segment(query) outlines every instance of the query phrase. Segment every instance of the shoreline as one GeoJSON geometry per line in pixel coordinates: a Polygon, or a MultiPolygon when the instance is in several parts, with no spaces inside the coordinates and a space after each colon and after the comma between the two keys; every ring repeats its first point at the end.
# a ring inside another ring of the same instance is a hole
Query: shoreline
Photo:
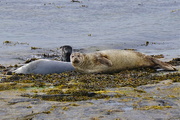
{"type": "MultiPolygon", "coordinates": [[[[39,47],[35,47],[31,45],[28,43],[22,43],[18,42],[17,41],[18,45],[13,45],[17,42],[9,41],[5,41],[2,43],[6,42],[8,43],[1,45],[9,48],[4,48],[1,56],[0,57],[2,58],[0,62],[1,65],[6,65],[4,66],[19,64],[23,64],[24,62],[25,61],[36,58],[37,59],[54,59],[58,60],[60,56],[61,56],[59,47],[51,48],[39,47]],[[14,47],[16,48],[18,49],[14,49],[14,47]],[[22,50],[19,49],[21,48],[22,50]]],[[[179,52],[179,48],[171,48],[168,44],[155,42],[145,41],[147,42],[138,43],[138,44],[134,42],[129,44],[127,43],[119,44],[121,43],[113,44],[104,44],[97,46],[92,46],[81,48],[77,48],[77,46],[71,46],[74,47],[74,52],[78,51],[83,52],[93,52],[101,50],[111,49],[134,50],[142,53],[147,55],[162,56],[160,59],[167,62],[173,60],[174,58],[178,58],[180,57],[179,52]]]]}
{"type": "MultiPolygon", "coordinates": [[[[128,119],[138,120],[145,117],[147,120],[158,119],[172,119],[176,120],[180,119],[180,92],[179,88],[180,84],[180,71],[172,72],[166,72],[164,71],[158,72],[152,69],[136,69],[134,70],[126,70],[119,73],[109,74],[83,74],[75,72],[67,72],[59,74],[37,75],[33,74],[25,75],[21,74],[5,75],[1,74],[0,93],[1,97],[0,101],[1,107],[0,115],[1,114],[2,120],[11,119],[27,120],[28,119],[43,119],[47,120],[64,119],[66,120],[71,119],[94,120],[107,120],[111,119],[122,120],[130,120],[128,119]]],[[[179,61],[175,64],[179,65],[179,61]]]]}

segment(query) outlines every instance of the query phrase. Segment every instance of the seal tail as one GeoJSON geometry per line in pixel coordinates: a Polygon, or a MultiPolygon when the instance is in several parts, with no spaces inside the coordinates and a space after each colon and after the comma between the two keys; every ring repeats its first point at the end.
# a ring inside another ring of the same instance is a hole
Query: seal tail
{"type": "Polygon", "coordinates": [[[173,66],[172,65],[161,61],[155,58],[152,58],[152,60],[155,64],[159,65],[162,69],[170,71],[176,71],[177,69],[173,66]]]}

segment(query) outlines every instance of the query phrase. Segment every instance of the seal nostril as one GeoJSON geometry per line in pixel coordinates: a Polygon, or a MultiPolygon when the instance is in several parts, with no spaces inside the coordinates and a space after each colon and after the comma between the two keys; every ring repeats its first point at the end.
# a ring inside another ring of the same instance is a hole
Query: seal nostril
{"type": "Polygon", "coordinates": [[[75,58],[73,61],[73,63],[79,63],[79,60],[75,58]]]}

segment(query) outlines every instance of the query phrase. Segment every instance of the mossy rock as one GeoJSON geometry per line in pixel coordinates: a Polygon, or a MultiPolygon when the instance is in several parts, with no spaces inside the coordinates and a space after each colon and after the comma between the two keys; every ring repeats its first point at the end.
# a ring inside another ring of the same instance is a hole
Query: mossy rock
{"type": "MultiPolygon", "coordinates": [[[[160,81],[170,79],[174,82],[180,82],[180,73],[178,72],[169,73],[165,74],[161,74],[157,73],[154,69],[145,68],[145,69],[126,70],[118,73],[110,74],[82,74],[74,71],[72,72],[67,72],[59,74],[50,74],[46,75],[32,74],[26,74],[28,75],[20,74],[14,74],[10,77],[6,78],[6,82],[14,82],[17,84],[30,84],[32,85],[28,87],[37,87],[44,89],[43,91],[36,91],[36,94],[28,96],[30,97],[39,98],[45,100],[66,101],[75,101],[93,99],[108,98],[113,96],[105,95],[107,94],[102,94],[97,91],[103,91],[109,88],[131,87],[135,88],[135,87],[148,84],[152,84],[157,83],[160,81]],[[39,92],[43,92],[44,94],[45,95],[40,95],[39,92]]],[[[2,90],[11,89],[19,89],[19,86],[13,85],[12,84],[10,88],[9,84],[8,87],[0,86],[1,91],[2,90]]],[[[135,92],[144,93],[145,91],[134,89],[135,92]]],[[[123,95],[119,94],[115,96],[119,97],[123,95]]],[[[24,87],[27,88],[27,86],[24,87]]]]}

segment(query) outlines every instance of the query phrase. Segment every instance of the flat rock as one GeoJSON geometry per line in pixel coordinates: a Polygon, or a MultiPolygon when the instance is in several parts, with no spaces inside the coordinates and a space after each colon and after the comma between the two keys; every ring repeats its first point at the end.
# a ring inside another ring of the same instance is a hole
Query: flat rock
{"type": "MultiPolygon", "coordinates": [[[[23,92],[25,91],[13,90],[0,91],[0,109],[1,107],[0,114],[2,120],[12,119],[25,120],[29,119],[38,120],[42,119],[45,120],[50,120],[61,119],[68,120],[72,119],[74,120],[79,119],[83,120],[92,119],[99,119],[108,120],[112,119],[129,120],[129,119],[138,120],[144,118],[147,120],[158,119],[171,119],[176,120],[180,119],[180,101],[179,90],[180,82],[174,83],[170,80],[166,80],[161,82],[157,84],[146,85],[137,87],[135,90],[129,87],[121,88],[114,89],[114,92],[121,92],[123,91],[125,95],[121,97],[114,97],[107,99],[89,100],[85,101],[69,102],[45,101],[38,99],[24,97],[20,96],[25,93],[23,92]],[[145,92],[138,91],[139,90],[144,90],[145,92]]],[[[112,88],[110,93],[114,94],[112,88]]]]}

